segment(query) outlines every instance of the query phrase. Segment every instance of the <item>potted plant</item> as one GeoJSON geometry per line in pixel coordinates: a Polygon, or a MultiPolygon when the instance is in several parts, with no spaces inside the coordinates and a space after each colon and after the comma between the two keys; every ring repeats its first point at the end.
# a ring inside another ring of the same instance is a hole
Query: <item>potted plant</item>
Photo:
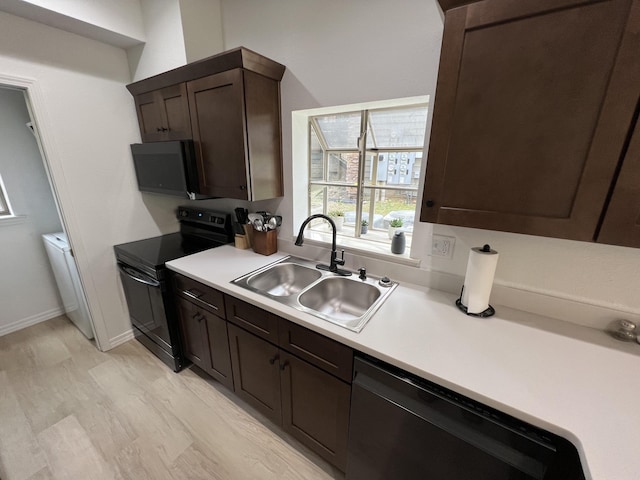
{"type": "Polygon", "coordinates": [[[344,222],[344,211],[336,208],[336,209],[329,211],[327,215],[333,220],[336,226],[336,230],[338,231],[342,231],[343,226],[344,222]]]}
{"type": "Polygon", "coordinates": [[[361,223],[361,234],[366,234],[368,231],[368,221],[366,220],[362,220],[361,223]]]}
{"type": "Polygon", "coordinates": [[[389,239],[392,239],[397,230],[403,226],[403,221],[401,218],[392,219],[389,225],[388,234],[389,239]]]}

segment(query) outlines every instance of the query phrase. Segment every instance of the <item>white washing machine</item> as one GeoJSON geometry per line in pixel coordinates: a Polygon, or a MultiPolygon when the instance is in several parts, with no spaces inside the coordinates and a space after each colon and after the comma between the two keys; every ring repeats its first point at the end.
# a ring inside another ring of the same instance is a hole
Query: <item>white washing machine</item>
{"type": "Polygon", "coordinates": [[[77,268],[65,233],[59,233],[43,234],[44,244],[51,264],[66,315],[88,339],[92,339],[94,335],[90,317],[88,309],[81,285],[77,268]]]}

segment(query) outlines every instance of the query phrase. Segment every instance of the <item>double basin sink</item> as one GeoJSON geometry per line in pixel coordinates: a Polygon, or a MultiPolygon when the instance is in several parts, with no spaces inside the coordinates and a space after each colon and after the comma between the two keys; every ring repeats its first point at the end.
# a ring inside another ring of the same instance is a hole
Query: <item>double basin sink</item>
{"type": "Polygon", "coordinates": [[[398,284],[382,279],[360,276],[356,273],[350,276],[340,276],[334,273],[317,269],[316,263],[290,256],[279,261],[247,274],[233,281],[237,285],[294,308],[356,332],[360,331],[398,284]]]}

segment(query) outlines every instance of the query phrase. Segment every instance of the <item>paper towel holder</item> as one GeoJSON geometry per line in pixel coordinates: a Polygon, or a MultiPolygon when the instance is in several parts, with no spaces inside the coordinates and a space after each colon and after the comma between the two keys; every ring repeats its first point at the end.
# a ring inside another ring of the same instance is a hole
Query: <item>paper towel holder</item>
{"type": "Polygon", "coordinates": [[[489,304],[487,309],[481,312],[477,313],[470,313],[465,305],[462,304],[462,294],[464,290],[464,284],[461,290],[460,296],[455,303],[458,308],[464,313],[469,316],[477,317],[482,318],[492,317],[495,313],[495,309],[489,304]]]}

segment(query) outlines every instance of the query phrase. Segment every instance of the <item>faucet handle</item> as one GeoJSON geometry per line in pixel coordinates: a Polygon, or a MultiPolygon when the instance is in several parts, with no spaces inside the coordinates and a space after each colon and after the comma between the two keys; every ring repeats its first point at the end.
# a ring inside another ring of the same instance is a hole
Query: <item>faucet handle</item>
{"type": "Polygon", "coordinates": [[[359,278],[362,280],[366,280],[367,276],[366,268],[364,267],[362,267],[358,269],[359,274],[359,278]]]}
{"type": "Polygon", "coordinates": [[[339,260],[336,253],[335,263],[339,265],[343,265],[345,264],[344,255],[345,252],[343,248],[341,251],[341,257],[339,260]]]}

